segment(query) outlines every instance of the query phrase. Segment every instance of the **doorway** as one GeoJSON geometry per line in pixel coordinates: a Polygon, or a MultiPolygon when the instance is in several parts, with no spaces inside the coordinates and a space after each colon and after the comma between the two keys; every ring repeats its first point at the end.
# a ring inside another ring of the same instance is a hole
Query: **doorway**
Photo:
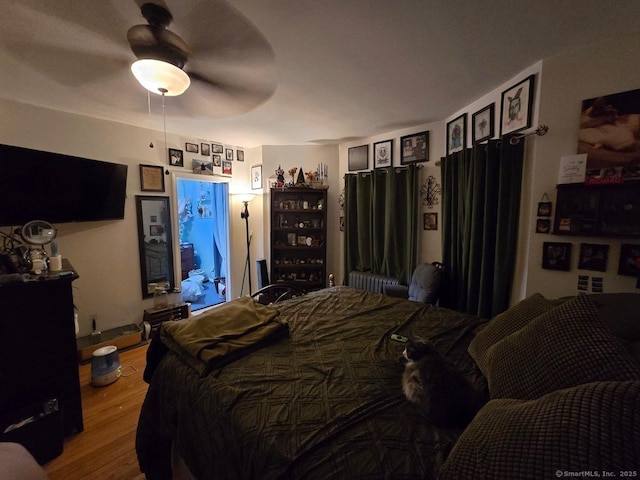
{"type": "Polygon", "coordinates": [[[180,265],[181,285],[183,301],[190,303],[192,312],[224,302],[228,299],[229,243],[229,184],[214,178],[205,178],[199,179],[176,177],[176,190],[178,227],[177,232],[180,248],[180,265]]]}

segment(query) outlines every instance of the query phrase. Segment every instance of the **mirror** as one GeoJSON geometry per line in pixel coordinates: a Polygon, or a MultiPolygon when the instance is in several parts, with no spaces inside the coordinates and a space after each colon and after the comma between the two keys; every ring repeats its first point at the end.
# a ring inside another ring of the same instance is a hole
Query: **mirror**
{"type": "Polygon", "coordinates": [[[152,296],[156,286],[164,286],[168,284],[166,288],[169,293],[174,289],[174,265],[169,197],[161,196],[140,196],[136,195],[136,202],[140,259],[142,294],[144,299],[152,296]]]}
{"type": "Polygon", "coordinates": [[[48,222],[41,220],[33,220],[21,227],[20,234],[24,241],[32,245],[45,245],[50,243],[55,239],[57,232],[55,228],[48,222]]]}

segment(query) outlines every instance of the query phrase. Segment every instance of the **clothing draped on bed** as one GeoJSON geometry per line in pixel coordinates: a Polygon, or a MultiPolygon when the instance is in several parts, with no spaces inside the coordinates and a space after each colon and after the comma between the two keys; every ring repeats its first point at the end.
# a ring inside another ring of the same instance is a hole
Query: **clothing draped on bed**
{"type": "Polygon", "coordinates": [[[170,478],[167,450],[172,444],[195,476],[200,479],[251,478],[434,478],[462,430],[458,428],[435,428],[425,412],[405,399],[401,386],[403,344],[390,339],[391,332],[407,336],[412,333],[431,339],[442,354],[448,357],[480,388],[485,388],[485,380],[466,351],[474,329],[484,321],[476,317],[432,306],[344,287],[333,287],[267,307],[276,313],[277,324],[288,324],[289,335],[275,336],[233,360],[214,364],[210,369],[197,368],[181,353],[171,350],[164,356],[154,373],[140,417],[136,446],[141,467],[149,479],[170,478]]]}

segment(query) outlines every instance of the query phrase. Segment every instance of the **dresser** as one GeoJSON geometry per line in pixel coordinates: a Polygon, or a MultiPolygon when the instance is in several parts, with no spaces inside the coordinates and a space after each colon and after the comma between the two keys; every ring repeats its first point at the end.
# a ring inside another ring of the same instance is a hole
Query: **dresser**
{"type": "Polygon", "coordinates": [[[185,243],[180,243],[181,265],[181,279],[184,280],[188,278],[188,273],[195,268],[194,247],[192,243],[185,243]]]}
{"type": "Polygon", "coordinates": [[[0,412],[7,414],[50,399],[56,399],[62,416],[63,435],[67,436],[84,430],[75,334],[72,283],[79,276],[66,260],[63,264],[63,275],[55,274],[34,277],[30,281],[0,285],[0,403],[0,412]]]}

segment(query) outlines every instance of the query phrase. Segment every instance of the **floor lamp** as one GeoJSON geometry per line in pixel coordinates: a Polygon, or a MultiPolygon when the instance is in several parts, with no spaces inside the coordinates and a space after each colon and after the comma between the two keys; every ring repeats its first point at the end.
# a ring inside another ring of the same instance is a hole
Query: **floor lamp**
{"type": "Polygon", "coordinates": [[[245,220],[246,230],[246,240],[247,252],[246,261],[243,274],[243,278],[240,297],[242,296],[244,287],[245,277],[248,273],[249,295],[250,295],[252,291],[252,285],[250,267],[250,249],[251,237],[249,233],[249,228],[248,219],[249,217],[248,204],[255,196],[254,194],[239,194],[237,196],[241,202],[243,202],[244,207],[241,213],[241,218],[245,220]]]}

